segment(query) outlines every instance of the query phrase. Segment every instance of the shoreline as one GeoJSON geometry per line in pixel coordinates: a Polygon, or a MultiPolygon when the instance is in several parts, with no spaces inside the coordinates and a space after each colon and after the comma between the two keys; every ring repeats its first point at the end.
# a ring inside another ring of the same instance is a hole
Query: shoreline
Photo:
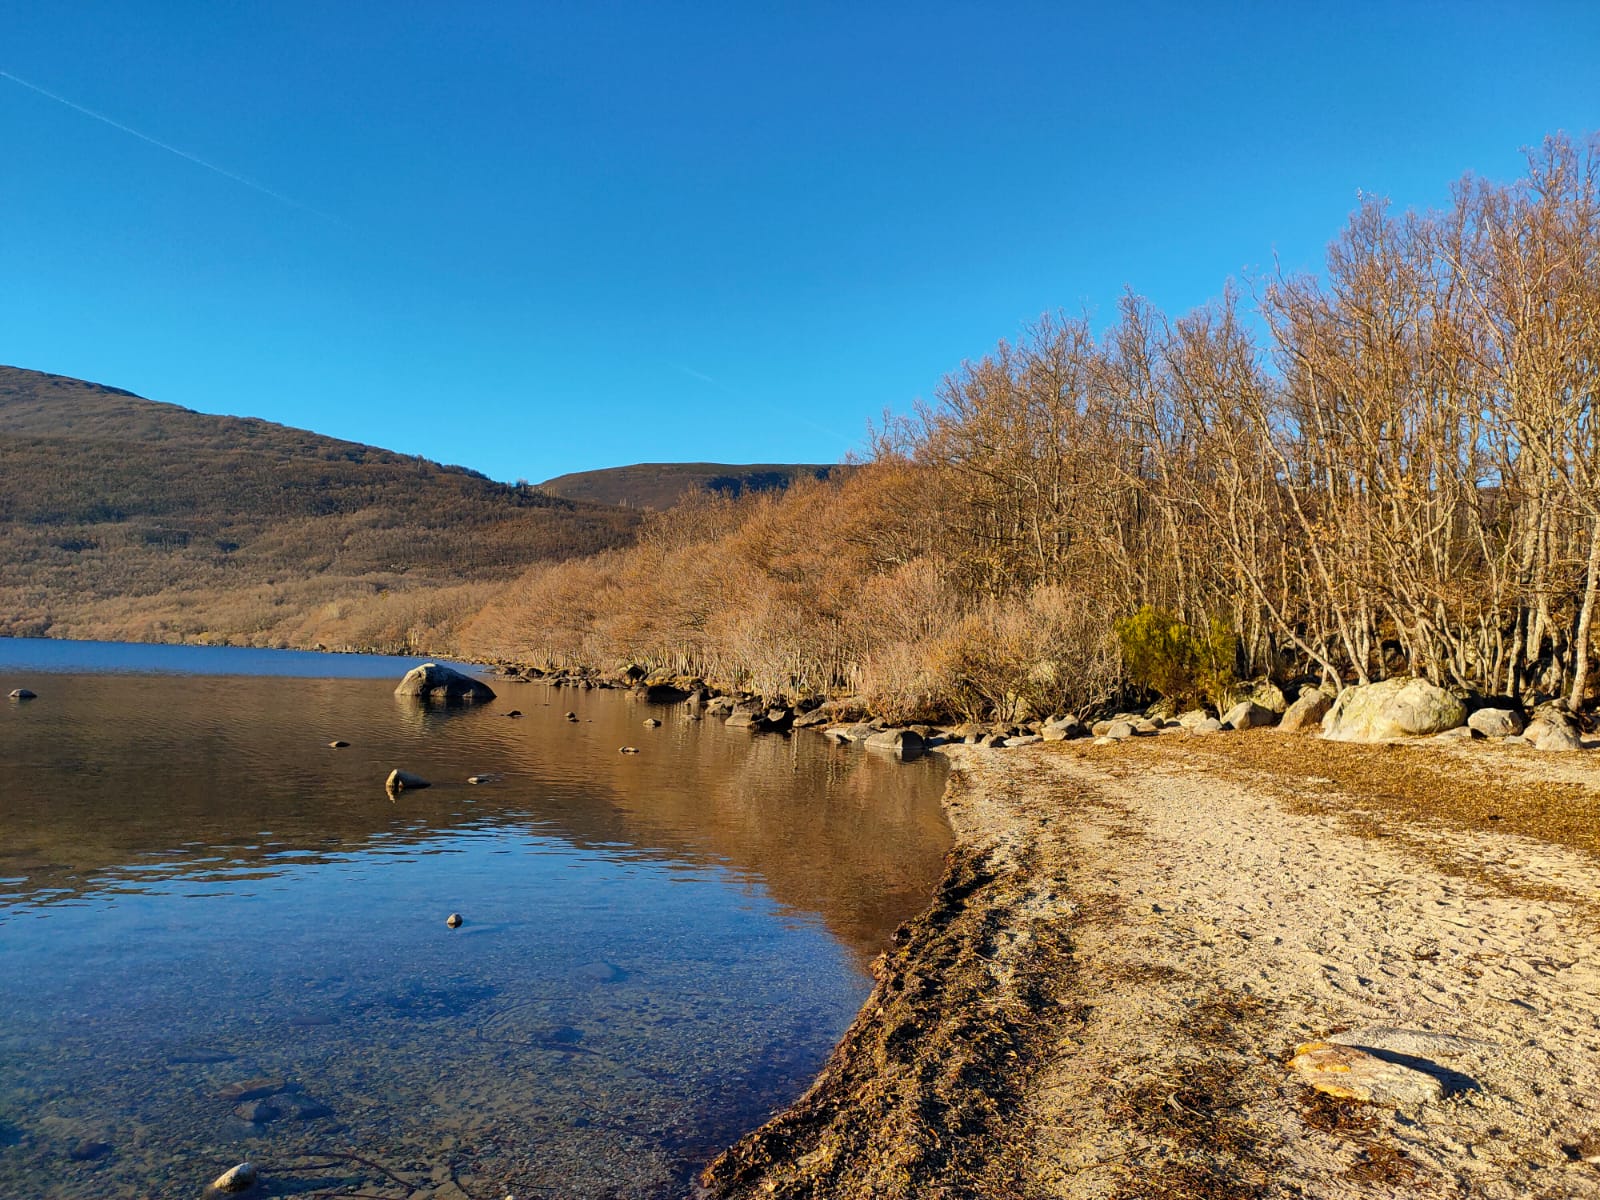
{"type": "Polygon", "coordinates": [[[812,1087],[795,1103],[706,1166],[696,1197],[1032,1197],[1389,1196],[1400,1190],[1476,1196],[1600,1196],[1600,1168],[1583,1161],[1600,1131],[1600,784],[1581,758],[1430,744],[1346,745],[1263,730],[1210,738],[1183,735],[1099,745],[1076,741],[995,752],[956,746],[944,803],[956,840],[934,898],[876,964],[874,990],[812,1087]],[[1378,1105],[1324,1095],[1286,1066],[1298,1044],[1331,1039],[1361,1046],[1432,1079],[1440,1095],[1423,1101],[1378,1105]]]}

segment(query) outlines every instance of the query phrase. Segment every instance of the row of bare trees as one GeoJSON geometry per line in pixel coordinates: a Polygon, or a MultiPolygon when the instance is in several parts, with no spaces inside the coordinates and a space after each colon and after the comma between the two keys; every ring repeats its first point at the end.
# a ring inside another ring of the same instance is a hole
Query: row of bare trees
{"type": "Polygon", "coordinates": [[[542,568],[486,613],[474,648],[573,660],[639,659],[779,691],[808,687],[880,689],[907,710],[1085,706],[1119,683],[1114,621],[1149,606],[1199,629],[1231,629],[1241,673],[1364,681],[1401,669],[1487,694],[1541,692],[1585,699],[1600,558],[1600,188],[1600,143],[1553,138],[1530,157],[1526,177],[1507,186],[1467,178],[1440,212],[1397,214],[1381,201],[1363,202],[1331,249],[1322,276],[1276,276],[1248,304],[1232,289],[1213,305],[1172,320],[1131,295],[1102,332],[1087,319],[1052,315],[946,378],[932,403],[878,431],[874,459],[847,479],[741,505],[693,505],[664,514],[641,546],[575,567],[542,568]]]}

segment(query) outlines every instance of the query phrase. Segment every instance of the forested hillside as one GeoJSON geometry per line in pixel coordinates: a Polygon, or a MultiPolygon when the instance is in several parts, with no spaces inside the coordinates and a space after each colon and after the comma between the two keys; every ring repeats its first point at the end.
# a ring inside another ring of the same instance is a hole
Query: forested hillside
{"type": "Polygon", "coordinates": [[[0,627],[3,634],[367,647],[388,650],[437,647],[497,586],[532,564],[592,553],[630,541],[638,517],[621,509],[560,499],[531,488],[498,484],[474,472],[258,420],[202,414],[91,383],[12,367],[0,367],[0,627]]]}
{"type": "Polygon", "coordinates": [[[570,499],[656,510],[666,509],[686,499],[710,494],[733,498],[758,492],[781,491],[800,479],[825,479],[846,469],[837,465],[803,464],[640,463],[635,465],[567,474],[549,480],[538,486],[549,493],[570,499]]]}
{"type": "Polygon", "coordinates": [[[1442,211],[1401,212],[1368,198],[1332,244],[1321,275],[1280,274],[1258,281],[1249,306],[1230,288],[1214,303],[1176,318],[1129,294],[1104,329],[1077,315],[1050,316],[945,378],[932,403],[881,432],[875,460],[846,478],[736,504],[706,501],[657,515],[635,548],[531,571],[492,603],[467,634],[478,650],[567,663],[631,660],[769,691],[861,691],[887,716],[1012,714],[1088,707],[1129,688],[1219,700],[1237,676],[1349,682],[1411,672],[1465,691],[1586,701],[1593,692],[1594,617],[1600,584],[1600,143],[1556,137],[1529,154],[1527,175],[1508,185],[1467,177],[1442,211]]]}

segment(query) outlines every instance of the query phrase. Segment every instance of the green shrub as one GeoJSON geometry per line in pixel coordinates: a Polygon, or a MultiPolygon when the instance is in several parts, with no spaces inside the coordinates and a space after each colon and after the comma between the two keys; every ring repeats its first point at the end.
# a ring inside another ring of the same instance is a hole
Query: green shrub
{"type": "Polygon", "coordinates": [[[1116,620],[1114,629],[1122,654],[1125,673],[1130,681],[1184,705],[1205,700],[1218,704],[1233,681],[1237,638],[1220,618],[1211,617],[1203,630],[1195,630],[1172,613],[1146,605],[1132,616],[1116,620]]]}

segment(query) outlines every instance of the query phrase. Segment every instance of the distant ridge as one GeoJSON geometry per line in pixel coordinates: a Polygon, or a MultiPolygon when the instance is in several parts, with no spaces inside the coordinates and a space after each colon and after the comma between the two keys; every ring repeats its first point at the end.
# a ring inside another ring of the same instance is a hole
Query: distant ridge
{"type": "Polygon", "coordinates": [[[585,555],[632,540],[638,514],[489,480],[479,472],[251,418],[208,415],[83,380],[0,365],[0,621],[0,634],[305,645],[395,650],[436,648],[441,631],[469,615],[484,594],[536,562],[585,555]]]}
{"type": "Polygon", "coordinates": [[[699,462],[695,463],[647,463],[561,475],[539,485],[541,489],[559,497],[627,507],[659,510],[669,508],[693,492],[711,492],[736,497],[745,493],[786,489],[798,478],[825,479],[845,469],[837,464],[732,464],[699,462]]]}

